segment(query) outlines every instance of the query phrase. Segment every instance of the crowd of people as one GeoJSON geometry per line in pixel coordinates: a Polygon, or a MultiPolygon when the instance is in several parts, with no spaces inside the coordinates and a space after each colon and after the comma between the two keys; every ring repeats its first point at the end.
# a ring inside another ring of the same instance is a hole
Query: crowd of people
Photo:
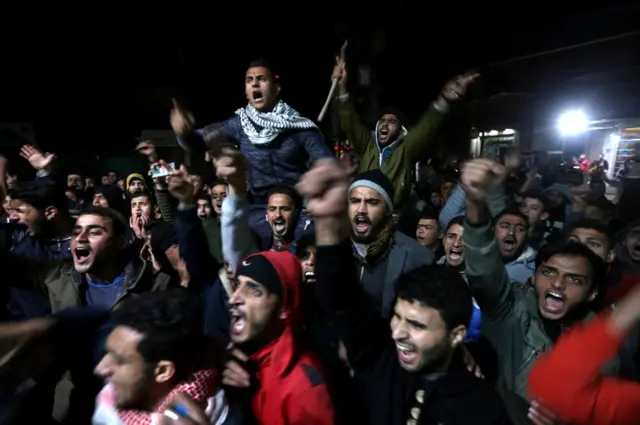
{"type": "Polygon", "coordinates": [[[271,425],[334,424],[621,425],[638,423],[640,418],[639,349],[640,329],[640,217],[635,206],[640,174],[630,159],[619,179],[607,179],[604,168],[566,170],[549,163],[543,155],[526,163],[516,151],[508,151],[502,160],[478,158],[440,169],[427,161],[415,178],[415,163],[424,161],[436,133],[452,105],[463,98],[477,74],[458,75],[446,84],[413,127],[398,109],[385,109],[373,129],[364,126],[350,97],[346,63],[338,58],[332,76],[338,81],[337,116],[357,160],[335,158],[317,125],[284,102],[273,68],[261,60],[250,63],[244,76],[247,105],[223,122],[197,127],[192,114],[175,101],[169,118],[179,146],[207,162],[202,175],[160,159],[152,141],[139,142],[133,154],[148,158],[148,168],[122,178],[116,169],[101,176],[100,185],[90,176],[60,172],[54,154],[24,145],[20,154],[34,168],[35,178],[19,182],[9,172],[7,160],[0,156],[0,190],[4,198],[0,264],[3,268],[0,337],[0,422],[8,424],[258,424],[271,425]],[[606,198],[607,183],[618,188],[617,204],[606,198]]]}

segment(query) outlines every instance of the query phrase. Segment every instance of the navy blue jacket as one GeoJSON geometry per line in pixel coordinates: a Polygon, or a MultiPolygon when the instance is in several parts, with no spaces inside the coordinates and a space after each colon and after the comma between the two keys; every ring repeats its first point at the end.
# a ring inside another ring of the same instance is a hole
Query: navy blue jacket
{"type": "Polygon", "coordinates": [[[275,186],[284,186],[293,187],[307,170],[309,164],[326,157],[333,157],[331,151],[327,145],[321,132],[316,129],[289,130],[281,134],[272,142],[266,145],[255,145],[251,143],[242,128],[239,116],[236,115],[222,122],[220,127],[208,126],[193,133],[185,139],[179,141],[182,146],[190,150],[204,152],[206,148],[203,139],[214,130],[226,138],[232,143],[237,145],[249,163],[248,175],[250,191],[255,204],[266,204],[266,191],[275,186]]]}

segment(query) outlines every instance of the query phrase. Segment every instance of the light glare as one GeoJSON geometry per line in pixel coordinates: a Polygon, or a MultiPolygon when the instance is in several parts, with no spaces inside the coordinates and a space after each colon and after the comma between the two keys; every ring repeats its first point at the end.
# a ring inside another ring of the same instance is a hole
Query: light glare
{"type": "Polygon", "coordinates": [[[582,133],[588,130],[589,123],[587,118],[583,111],[579,110],[565,112],[559,117],[558,122],[558,128],[561,134],[566,136],[575,135],[582,133]]]}

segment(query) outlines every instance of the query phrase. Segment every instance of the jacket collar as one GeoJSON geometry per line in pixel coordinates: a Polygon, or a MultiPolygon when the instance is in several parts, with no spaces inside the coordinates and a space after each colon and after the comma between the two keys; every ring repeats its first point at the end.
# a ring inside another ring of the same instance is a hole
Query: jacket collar
{"type": "Polygon", "coordinates": [[[295,364],[297,357],[297,353],[294,334],[290,327],[286,327],[279,337],[254,353],[250,358],[254,361],[260,370],[264,370],[273,367],[277,376],[282,377],[289,373],[295,364]]]}
{"type": "MultiPolygon", "coordinates": [[[[152,268],[148,262],[137,259],[133,259],[124,267],[124,283],[119,295],[118,298],[127,293],[139,289],[137,288],[141,283],[146,273],[152,268]]],[[[86,287],[87,283],[86,274],[77,272],[74,269],[71,274],[73,285],[80,289],[86,287]]]]}

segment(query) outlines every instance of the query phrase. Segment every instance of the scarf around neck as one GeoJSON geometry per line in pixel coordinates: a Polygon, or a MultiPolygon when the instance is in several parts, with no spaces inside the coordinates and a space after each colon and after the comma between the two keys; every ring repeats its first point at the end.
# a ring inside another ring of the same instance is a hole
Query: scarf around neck
{"type": "Polygon", "coordinates": [[[205,409],[205,413],[212,424],[221,424],[227,419],[228,407],[223,390],[216,391],[215,385],[216,372],[210,369],[203,369],[192,374],[191,378],[179,384],[166,396],[158,409],[154,412],[150,412],[133,409],[120,409],[116,407],[116,397],[115,390],[111,384],[107,384],[97,396],[96,407],[92,421],[92,425],[155,425],[160,423],[160,419],[166,408],[177,393],[183,393],[187,395],[198,404],[205,409]]]}
{"type": "Polygon", "coordinates": [[[239,116],[243,130],[253,145],[265,145],[273,141],[284,131],[298,129],[308,129],[317,128],[314,122],[307,118],[301,117],[297,111],[281,100],[279,100],[271,112],[258,112],[250,103],[244,108],[236,109],[235,114],[239,116]]]}

